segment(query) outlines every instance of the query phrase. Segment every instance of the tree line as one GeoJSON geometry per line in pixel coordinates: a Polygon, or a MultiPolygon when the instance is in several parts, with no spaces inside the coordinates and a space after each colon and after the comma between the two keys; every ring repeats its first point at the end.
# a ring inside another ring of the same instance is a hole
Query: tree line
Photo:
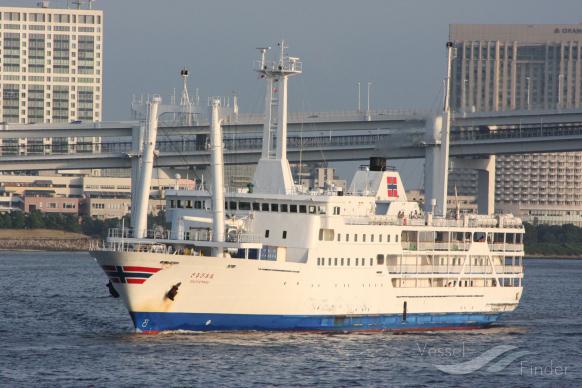
{"type": "Polygon", "coordinates": [[[571,224],[557,225],[534,224],[524,223],[525,231],[524,241],[525,247],[525,253],[531,255],[545,255],[558,256],[562,255],[567,256],[577,255],[578,256],[582,255],[582,228],[571,224]]]}
{"type": "MultiPolygon", "coordinates": [[[[45,213],[35,210],[28,213],[17,211],[0,214],[0,229],[44,229],[59,230],[78,233],[82,233],[88,236],[106,238],[109,229],[120,227],[123,223],[128,228],[130,224],[130,217],[126,215],[123,219],[108,219],[102,220],[93,218],[89,216],[84,216],[80,217],[76,215],[56,213],[45,213]]],[[[164,216],[162,211],[156,216],[148,215],[148,225],[165,225],[164,216]]]]}

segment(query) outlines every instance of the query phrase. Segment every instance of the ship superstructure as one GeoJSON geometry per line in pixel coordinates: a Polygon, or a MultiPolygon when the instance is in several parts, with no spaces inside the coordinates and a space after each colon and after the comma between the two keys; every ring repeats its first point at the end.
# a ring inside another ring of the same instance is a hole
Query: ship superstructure
{"type": "MultiPolygon", "coordinates": [[[[278,61],[268,62],[268,48],[263,48],[255,70],[266,80],[265,119],[262,152],[253,184],[248,190],[226,191],[222,179],[222,149],[219,99],[210,103],[213,187],[189,191],[175,190],[167,193],[168,217],[172,230],[146,231],[144,208],[139,204],[134,229],[111,230],[109,240],[91,252],[110,279],[110,290],[121,297],[129,311],[137,330],[149,332],[172,330],[425,330],[480,327],[492,324],[501,314],[516,309],[522,293],[523,226],[520,220],[509,215],[486,216],[453,213],[440,216],[422,210],[416,202],[408,201],[400,175],[380,157],[371,158],[370,165],[358,169],[346,193],[331,187],[310,192],[294,183],[286,156],[287,80],[303,70],[299,58],[289,57],[282,41],[278,61]]],[[[140,171],[141,192],[148,190],[155,140],[156,99],[153,99],[144,150],[140,171]]]]}

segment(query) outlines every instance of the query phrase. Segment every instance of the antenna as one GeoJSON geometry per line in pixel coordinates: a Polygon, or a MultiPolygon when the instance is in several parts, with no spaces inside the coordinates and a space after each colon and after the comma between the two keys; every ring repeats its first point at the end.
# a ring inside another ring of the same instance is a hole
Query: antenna
{"type": "Polygon", "coordinates": [[[192,108],[192,104],[189,98],[188,87],[188,81],[189,73],[188,69],[185,67],[180,70],[180,75],[182,79],[183,83],[183,88],[180,103],[181,108],[182,106],[182,114],[185,114],[186,116],[184,124],[190,126],[191,124],[192,108]]]}
{"type": "Polygon", "coordinates": [[[258,46],[257,51],[258,49],[261,55],[260,64],[260,69],[266,70],[266,62],[265,64],[266,58],[266,52],[272,48],[270,47],[259,47],[258,46]]]}

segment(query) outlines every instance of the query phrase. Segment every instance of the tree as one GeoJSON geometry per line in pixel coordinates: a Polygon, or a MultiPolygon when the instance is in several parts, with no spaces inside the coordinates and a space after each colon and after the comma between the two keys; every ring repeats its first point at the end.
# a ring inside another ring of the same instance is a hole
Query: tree
{"type": "Polygon", "coordinates": [[[4,214],[0,214],[0,228],[3,229],[8,229],[12,228],[12,220],[10,214],[6,213],[2,213],[4,214]]]}
{"type": "Polygon", "coordinates": [[[28,216],[26,219],[26,226],[31,229],[37,229],[44,228],[45,226],[45,221],[42,213],[38,210],[33,210],[28,216]]]}
{"type": "Polygon", "coordinates": [[[81,226],[80,228],[78,217],[74,215],[73,215],[68,214],[63,216],[63,228],[65,231],[74,232],[80,232],[81,230],[81,226]]]}
{"type": "Polygon", "coordinates": [[[25,221],[25,217],[23,213],[20,211],[13,211],[9,214],[11,214],[11,219],[12,227],[16,229],[24,229],[26,225],[25,221]]]}

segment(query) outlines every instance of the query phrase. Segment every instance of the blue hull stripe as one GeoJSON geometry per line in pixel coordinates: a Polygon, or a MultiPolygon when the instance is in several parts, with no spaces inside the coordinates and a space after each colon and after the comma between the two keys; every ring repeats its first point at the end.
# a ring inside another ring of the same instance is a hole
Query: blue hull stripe
{"type": "Polygon", "coordinates": [[[303,331],[341,331],[400,330],[424,330],[453,328],[457,329],[485,327],[495,322],[500,314],[468,313],[419,314],[408,314],[404,322],[401,314],[374,315],[328,316],[316,315],[267,315],[233,314],[182,313],[130,312],[131,317],[137,330],[149,332],[176,330],[214,331],[251,330],[280,331],[298,330],[303,331]]]}

